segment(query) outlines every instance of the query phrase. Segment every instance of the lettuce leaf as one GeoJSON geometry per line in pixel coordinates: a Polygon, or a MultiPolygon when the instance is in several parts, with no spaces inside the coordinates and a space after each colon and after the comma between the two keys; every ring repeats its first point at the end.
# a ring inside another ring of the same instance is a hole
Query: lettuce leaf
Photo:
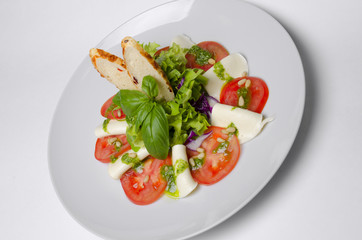
{"type": "Polygon", "coordinates": [[[140,44],[143,49],[149,54],[152,56],[150,57],[154,57],[154,55],[157,51],[157,48],[161,46],[160,45],[154,42],[152,42],[145,44],[146,43],[142,43],[140,44]]]}
{"type": "Polygon", "coordinates": [[[166,103],[166,106],[164,106],[167,118],[169,124],[170,138],[170,145],[173,146],[177,144],[184,144],[187,138],[188,138],[189,132],[193,131],[197,135],[202,135],[207,129],[210,125],[207,119],[206,115],[196,111],[194,107],[188,102],[182,104],[178,104],[173,101],[166,103]]]}
{"type": "Polygon", "coordinates": [[[186,60],[185,55],[188,49],[181,49],[178,44],[173,44],[168,51],[163,51],[156,60],[166,74],[176,94],[175,99],[164,104],[163,105],[168,119],[170,134],[170,145],[183,144],[188,137],[190,132],[193,131],[198,135],[202,135],[210,125],[207,116],[200,112],[196,111],[190,102],[197,102],[200,97],[206,92],[203,86],[207,84],[207,78],[201,75],[205,72],[200,69],[192,69],[186,68],[186,60]]]}
{"type": "Polygon", "coordinates": [[[170,83],[174,90],[175,90],[181,79],[185,70],[186,70],[186,66],[187,60],[185,56],[188,50],[188,49],[181,48],[180,46],[174,43],[173,43],[167,51],[162,51],[159,56],[155,60],[161,68],[165,73],[170,83]]]}
{"type": "Polygon", "coordinates": [[[163,105],[168,119],[170,134],[170,145],[172,146],[178,144],[184,144],[188,136],[191,131],[198,135],[202,135],[205,131],[210,125],[208,119],[206,115],[198,111],[192,106],[190,102],[194,102],[198,100],[205,92],[203,85],[207,80],[199,74],[201,74],[204,71],[200,70],[186,69],[184,76],[183,83],[179,90],[178,90],[174,100],[168,102],[163,105]]]}

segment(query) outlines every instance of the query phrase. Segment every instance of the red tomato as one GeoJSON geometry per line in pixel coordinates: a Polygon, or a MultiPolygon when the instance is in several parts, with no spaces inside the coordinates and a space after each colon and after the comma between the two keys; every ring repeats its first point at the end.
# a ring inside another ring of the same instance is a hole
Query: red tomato
{"type": "Polygon", "coordinates": [[[251,84],[248,88],[250,100],[247,106],[246,105],[247,109],[254,112],[261,113],[268,99],[269,93],[268,88],[266,84],[263,80],[259,78],[246,76],[246,77],[237,78],[233,80],[224,86],[220,94],[220,102],[227,105],[238,106],[239,102],[239,98],[238,91],[241,88],[245,88],[245,83],[239,86],[238,82],[243,79],[249,79],[251,84]]]}
{"type": "Polygon", "coordinates": [[[119,157],[121,154],[131,149],[131,145],[127,142],[127,138],[125,134],[121,134],[123,135],[115,135],[98,138],[96,143],[95,150],[95,158],[100,161],[104,163],[108,163],[111,162],[111,159],[119,157]]]}
{"type": "Polygon", "coordinates": [[[154,55],[156,57],[158,57],[162,51],[168,51],[169,47],[169,46],[162,48],[157,51],[154,55]]]}
{"type": "Polygon", "coordinates": [[[113,99],[114,95],[106,101],[103,105],[101,109],[101,115],[109,119],[115,119],[120,120],[125,118],[126,116],[120,108],[118,108],[118,106],[113,103],[113,99]]]}
{"type": "MultiPolygon", "coordinates": [[[[229,55],[229,53],[223,46],[216,42],[210,41],[203,41],[205,42],[200,42],[197,46],[211,53],[213,59],[217,62],[229,55]]],[[[187,61],[186,67],[191,68],[198,68],[202,69],[206,71],[213,66],[212,64],[198,65],[196,62],[196,58],[194,55],[190,54],[186,54],[186,58],[188,62],[187,61]]]]}
{"type": "Polygon", "coordinates": [[[172,161],[169,155],[165,160],[161,160],[151,157],[143,163],[143,169],[140,173],[133,169],[128,170],[127,172],[123,174],[120,180],[125,193],[129,200],[138,205],[145,205],[150,204],[154,202],[160,198],[163,194],[167,186],[167,181],[163,179],[161,173],[161,169],[164,164],[172,166],[172,161]]]}
{"type": "MultiPolygon", "coordinates": [[[[240,153],[240,147],[238,139],[236,135],[229,135],[222,132],[223,128],[212,126],[207,131],[212,131],[211,135],[203,141],[200,147],[204,149],[205,156],[203,165],[199,168],[195,170],[194,169],[190,170],[194,180],[201,184],[210,185],[216,183],[225,177],[230,173],[237,163],[239,159],[240,153]],[[227,141],[223,143],[218,142],[219,138],[227,141]],[[228,144],[224,144],[228,142],[228,144]]],[[[187,153],[189,158],[196,158],[200,153],[196,151],[190,150],[188,148],[187,153]]]]}

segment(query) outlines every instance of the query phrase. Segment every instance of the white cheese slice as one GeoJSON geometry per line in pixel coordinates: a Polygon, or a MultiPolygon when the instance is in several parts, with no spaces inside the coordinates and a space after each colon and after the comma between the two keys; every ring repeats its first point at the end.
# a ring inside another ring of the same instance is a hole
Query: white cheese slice
{"type": "Polygon", "coordinates": [[[182,48],[188,48],[188,49],[192,47],[192,46],[196,44],[197,43],[195,43],[187,36],[183,34],[184,35],[178,35],[173,38],[171,42],[171,47],[173,43],[179,44],[178,45],[182,48]]]}
{"type": "Polygon", "coordinates": [[[179,193],[179,198],[181,198],[185,197],[189,194],[195,189],[198,184],[194,180],[191,175],[189,167],[186,168],[186,169],[177,175],[176,175],[178,163],[180,161],[187,161],[185,162],[189,165],[188,158],[186,152],[186,146],[181,144],[172,147],[172,163],[174,167],[174,171],[176,176],[176,183],[179,193]]]}
{"type": "MultiPolygon", "coordinates": [[[[236,78],[241,77],[248,73],[248,64],[246,60],[241,54],[237,53],[233,53],[224,58],[220,61],[224,68],[226,73],[228,73],[231,77],[236,78]]],[[[222,89],[225,82],[225,81],[221,80],[215,73],[214,70],[214,66],[213,66],[202,75],[208,78],[208,82],[205,88],[209,95],[220,101],[220,97],[221,89],[222,89]]]]}
{"type": "Polygon", "coordinates": [[[214,105],[211,116],[211,125],[226,128],[233,122],[238,131],[238,138],[240,144],[244,143],[252,139],[260,133],[265,124],[273,120],[273,118],[265,118],[264,120],[262,115],[248,110],[244,109],[223,104],[218,103],[214,105]]]}
{"type": "Polygon", "coordinates": [[[134,152],[133,150],[130,150],[121,155],[114,163],[109,163],[108,168],[108,172],[110,176],[114,179],[120,179],[121,176],[129,169],[133,166],[133,164],[129,164],[123,163],[121,159],[124,154],[128,153],[128,154],[132,153],[136,153],[136,154],[140,161],[141,160],[145,159],[149,154],[146,148],[145,147],[141,147],[138,152],[134,152]]]}
{"type": "Polygon", "coordinates": [[[108,131],[104,131],[103,126],[103,124],[101,124],[95,128],[95,135],[98,139],[99,138],[112,135],[126,134],[126,130],[128,126],[127,122],[125,120],[121,121],[111,119],[107,125],[106,130],[108,131]]]}

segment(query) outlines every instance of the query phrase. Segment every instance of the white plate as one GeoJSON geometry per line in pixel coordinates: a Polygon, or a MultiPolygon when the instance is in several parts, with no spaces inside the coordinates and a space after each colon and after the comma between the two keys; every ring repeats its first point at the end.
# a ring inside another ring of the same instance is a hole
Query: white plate
{"type": "Polygon", "coordinates": [[[247,58],[250,68],[250,75],[263,78],[269,86],[270,96],[263,113],[267,116],[274,116],[275,120],[267,126],[259,136],[243,146],[240,160],[234,170],[223,181],[211,186],[199,186],[197,190],[187,198],[180,200],[174,200],[164,197],[152,205],[144,206],[134,205],[126,198],[119,181],[112,180],[107,173],[107,166],[94,159],[94,147],[96,139],[93,133],[95,127],[102,122],[99,110],[104,101],[117,91],[110,83],[100,77],[87,57],[82,62],[65,89],[55,112],[49,138],[49,167],[55,189],[67,211],[83,226],[97,235],[109,239],[177,239],[190,237],[213,227],[228,218],[244,206],[264,187],[280,166],[292,145],[299,127],[303,111],[305,95],[305,85],[302,64],[297,50],[291,38],[281,25],[268,14],[254,6],[241,1],[230,0],[225,4],[218,0],[181,0],[162,5],[137,16],[119,27],[104,39],[97,47],[116,53],[121,55],[120,41],[124,36],[131,35],[141,42],[154,41],[166,46],[175,35],[183,33],[188,35],[196,42],[211,40],[222,43],[230,52],[240,52],[247,58]]]}

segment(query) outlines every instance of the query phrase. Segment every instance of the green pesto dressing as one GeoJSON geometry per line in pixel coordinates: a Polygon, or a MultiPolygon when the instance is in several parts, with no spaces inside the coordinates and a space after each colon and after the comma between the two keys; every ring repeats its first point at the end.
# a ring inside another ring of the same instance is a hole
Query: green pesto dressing
{"type": "Polygon", "coordinates": [[[114,146],[114,152],[110,157],[111,162],[114,163],[118,158],[117,159],[116,155],[121,149],[123,145],[121,141],[117,138],[115,136],[115,140],[112,140],[110,143],[110,138],[108,139],[109,143],[109,144],[114,146]]]}
{"type": "Polygon", "coordinates": [[[234,135],[238,136],[239,134],[238,130],[234,123],[232,121],[227,127],[227,128],[231,128],[231,127],[235,128],[235,132],[231,132],[227,135],[229,135],[229,138],[233,136],[234,135]]]}
{"type": "Polygon", "coordinates": [[[243,97],[244,101],[244,102],[243,106],[239,106],[242,108],[247,109],[249,105],[251,98],[251,91],[248,89],[250,88],[242,87],[238,89],[237,92],[238,97],[243,97]]]}
{"type": "Polygon", "coordinates": [[[226,129],[231,128],[235,128],[235,131],[233,132],[229,132],[228,135],[228,139],[223,142],[219,143],[219,144],[213,151],[213,153],[220,153],[229,154],[228,148],[230,144],[230,140],[234,134],[235,135],[238,136],[239,133],[238,130],[233,122],[229,124],[226,129]]]}
{"type": "Polygon", "coordinates": [[[224,67],[221,63],[220,61],[214,64],[214,70],[213,70],[215,74],[216,74],[218,78],[226,82],[227,83],[231,81],[232,79],[233,81],[233,77],[232,77],[227,73],[226,72],[224,67]]]}
{"type": "Polygon", "coordinates": [[[220,144],[213,150],[213,153],[225,153],[229,152],[227,150],[230,144],[231,143],[227,140],[223,141],[225,142],[218,143],[220,144]]]}
{"type": "Polygon", "coordinates": [[[116,162],[118,158],[113,154],[110,156],[111,163],[115,163],[116,162]]]}
{"type": "Polygon", "coordinates": [[[179,194],[176,183],[176,177],[175,175],[173,166],[165,165],[163,165],[160,171],[161,171],[161,175],[163,179],[167,182],[167,186],[165,190],[165,193],[169,196],[175,198],[176,198],[180,195],[179,194]]]}
{"type": "Polygon", "coordinates": [[[134,157],[134,158],[129,156],[129,153],[126,153],[122,155],[121,160],[123,163],[128,165],[132,165],[132,168],[138,172],[142,172],[143,170],[143,165],[142,161],[137,157],[139,156],[134,157]]]}
{"type": "Polygon", "coordinates": [[[175,173],[176,177],[182,173],[189,167],[188,162],[182,159],[178,159],[177,161],[176,159],[175,166],[175,173]]]}
{"type": "Polygon", "coordinates": [[[208,51],[203,49],[196,45],[194,45],[189,49],[188,53],[189,53],[195,56],[195,60],[197,64],[202,66],[208,64],[208,61],[211,57],[212,59],[212,54],[208,51]]]}
{"type": "Polygon", "coordinates": [[[103,122],[102,127],[104,131],[104,132],[109,133],[107,129],[107,127],[110,121],[110,119],[105,119],[103,122]]]}
{"type": "Polygon", "coordinates": [[[109,114],[110,113],[111,113],[113,117],[121,117],[121,112],[120,107],[116,105],[116,104],[112,102],[110,106],[106,109],[105,114],[106,118],[109,114]],[[114,115],[116,112],[117,116],[114,115]],[[119,111],[114,111],[117,110],[119,111]]]}
{"type": "Polygon", "coordinates": [[[191,164],[191,169],[194,170],[200,169],[203,165],[204,163],[204,159],[206,158],[193,158],[195,164],[192,166],[191,164]]]}

